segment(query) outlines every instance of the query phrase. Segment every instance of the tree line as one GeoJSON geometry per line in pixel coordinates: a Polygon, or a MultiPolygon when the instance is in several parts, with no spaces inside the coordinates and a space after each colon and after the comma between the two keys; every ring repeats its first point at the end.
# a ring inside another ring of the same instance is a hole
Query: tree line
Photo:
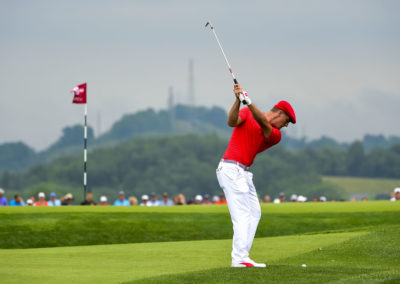
{"type": "Polygon", "coordinates": [[[400,178],[400,144],[395,144],[386,149],[382,148],[374,148],[367,152],[364,145],[361,141],[357,141],[350,144],[346,149],[337,149],[329,147],[323,147],[317,150],[310,148],[305,149],[304,152],[308,159],[312,160],[315,167],[321,175],[345,176],[364,177],[395,178],[400,178]]]}
{"type": "MultiPolygon", "coordinates": [[[[156,192],[160,194],[166,191],[172,196],[182,192],[189,197],[198,194],[218,194],[220,190],[215,176],[215,169],[226,148],[228,141],[216,135],[184,135],[134,139],[116,146],[93,149],[88,156],[88,184],[90,190],[107,193],[123,190],[132,195],[139,196],[145,193],[156,192]]],[[[327,147],[318,149],[307,148],[303,150],[293,151],[281,145],[276,146],[257,156],[252,169],[255,184],[260,195],[268,194],[275,197],[280,191],[287,194],[300,193],[310,198],[323,195],[338,200],[341,196],[339,189],[330,184],[323,182],[321,175],[338,175],[400,178],[400,144],[394,145],[387,149],[376,149],[367,153],[361,142],[354,142],[346,149],[335,149],[327,147]]],[[[30,192],[39,191],[38,187],[68,191],[74,190],[79,191],[82,185],[82,174],[83,166],[82,157],[69,156],[56,159],[50,163],[36,165],[21,173],[6,170],[0,177],[0,184],[3,188],[30,192]]]]}
{"type": "MultiPolygon", "coordinates": [[[[227,140],[214,135],[185,135],[183,136],[170,136],[151,138],[135,139],[117,146],[95,149],[88,154],[88,185],[91,190],[107,193],[116,192],[123,190],[129,195],[139,196],[145,193],[155,192],[159,194],[167,191],[171,196],[182,193],[189,197],[198,194],[217,194],[222,193],[216,179],[215,170],[227,146],[227,140]]],[[[340,193],[330,185],[323,183],[312,162],[306,158],[303,152],[291,152],[281,146],[277,146],[263,154],[257,159],[253,169],[255,185],[261,195],[268,194],[275,196],[282,191],[288,194],[300,192],[315,196],[326,195],[332,198],[340,198],[340,193]]],[[[3,188],[30,193],[42,186],[51,191],[51,187],[61,190],[68,190],[81,188],[82,182],[82,157],[61,157],[48,164],[34,165],[24,173],[10,172],[4,172],[0,178],[0,183],[3,188]]]]}

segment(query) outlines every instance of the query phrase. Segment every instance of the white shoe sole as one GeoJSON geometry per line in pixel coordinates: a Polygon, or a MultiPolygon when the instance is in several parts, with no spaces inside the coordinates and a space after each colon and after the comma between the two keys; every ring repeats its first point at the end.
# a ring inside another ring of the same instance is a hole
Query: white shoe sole
{"type": "Polygon", "coordinates": [[[231,267],[236,267],[234,268],[241,267],[248,267],[246,265],[239,263],[234,263],[236,264],[232,264],[231,267]]]}
{"type": "Polygon", "coordinates": [[[243,263],[232,263],[231,267],[254,267],[265,268],[266,266],[266,264],[264,263],[246,262],[241,262],[243,263]]]}
{"type": "Polygon", "coordinates": [[[266,264],[262,263],[253,263],[254,267],[258,267],[265,268],[266,266],[266,264]]]}

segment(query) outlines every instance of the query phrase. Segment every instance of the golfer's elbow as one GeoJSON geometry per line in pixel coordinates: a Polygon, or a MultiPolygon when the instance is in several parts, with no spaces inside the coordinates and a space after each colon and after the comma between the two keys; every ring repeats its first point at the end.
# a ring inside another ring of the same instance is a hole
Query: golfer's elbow
{"type": "Polygon", "coordinates": [[[231,127],[235,127],[236,125],[236,123],[232,121],[228,120],[227,123],[227,125],[231,127]]]}
{"type": "Polygon", "coordinates": [[[268,124],[263,127],[262,125],[262,127],[263,133],[265,138],[268,138],[270,135],[272,131],[272,128],[270,124],[268,122],[268,124]]]}
{"type": "Polygon", "coordinates": [[[240,117],[236,117],[238,118],[228,118],[227,124],[229,125],[227,126],[234,127],[235,127],[239,125],[239,123],[240,125],[242,121],[240,117]]]}

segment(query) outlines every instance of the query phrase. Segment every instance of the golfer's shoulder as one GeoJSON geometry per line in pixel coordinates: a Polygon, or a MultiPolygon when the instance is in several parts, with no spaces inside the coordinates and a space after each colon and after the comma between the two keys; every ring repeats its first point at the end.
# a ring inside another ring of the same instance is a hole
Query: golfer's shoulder
{"type": "Polygon", "coordinates": [[[273,126],[270,135],[266,139],[266,143],[272,146],[273,145],[277,144],[281,141],[282,135],[280,130],[274,127],[273,126]]]}

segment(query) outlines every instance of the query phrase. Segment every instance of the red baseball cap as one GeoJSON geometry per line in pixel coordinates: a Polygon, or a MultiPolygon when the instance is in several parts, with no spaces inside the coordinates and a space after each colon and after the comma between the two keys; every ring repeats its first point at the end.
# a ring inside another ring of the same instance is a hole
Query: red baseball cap
{"type": "Polygon", "coordinates": [[[286,101],[280,101],[273,107],[275,107],[282,110],[283,111],[287,114],[291,122],[294,124],[296,123],[296,118],[295,113],[291,105],[286,101]]]}

